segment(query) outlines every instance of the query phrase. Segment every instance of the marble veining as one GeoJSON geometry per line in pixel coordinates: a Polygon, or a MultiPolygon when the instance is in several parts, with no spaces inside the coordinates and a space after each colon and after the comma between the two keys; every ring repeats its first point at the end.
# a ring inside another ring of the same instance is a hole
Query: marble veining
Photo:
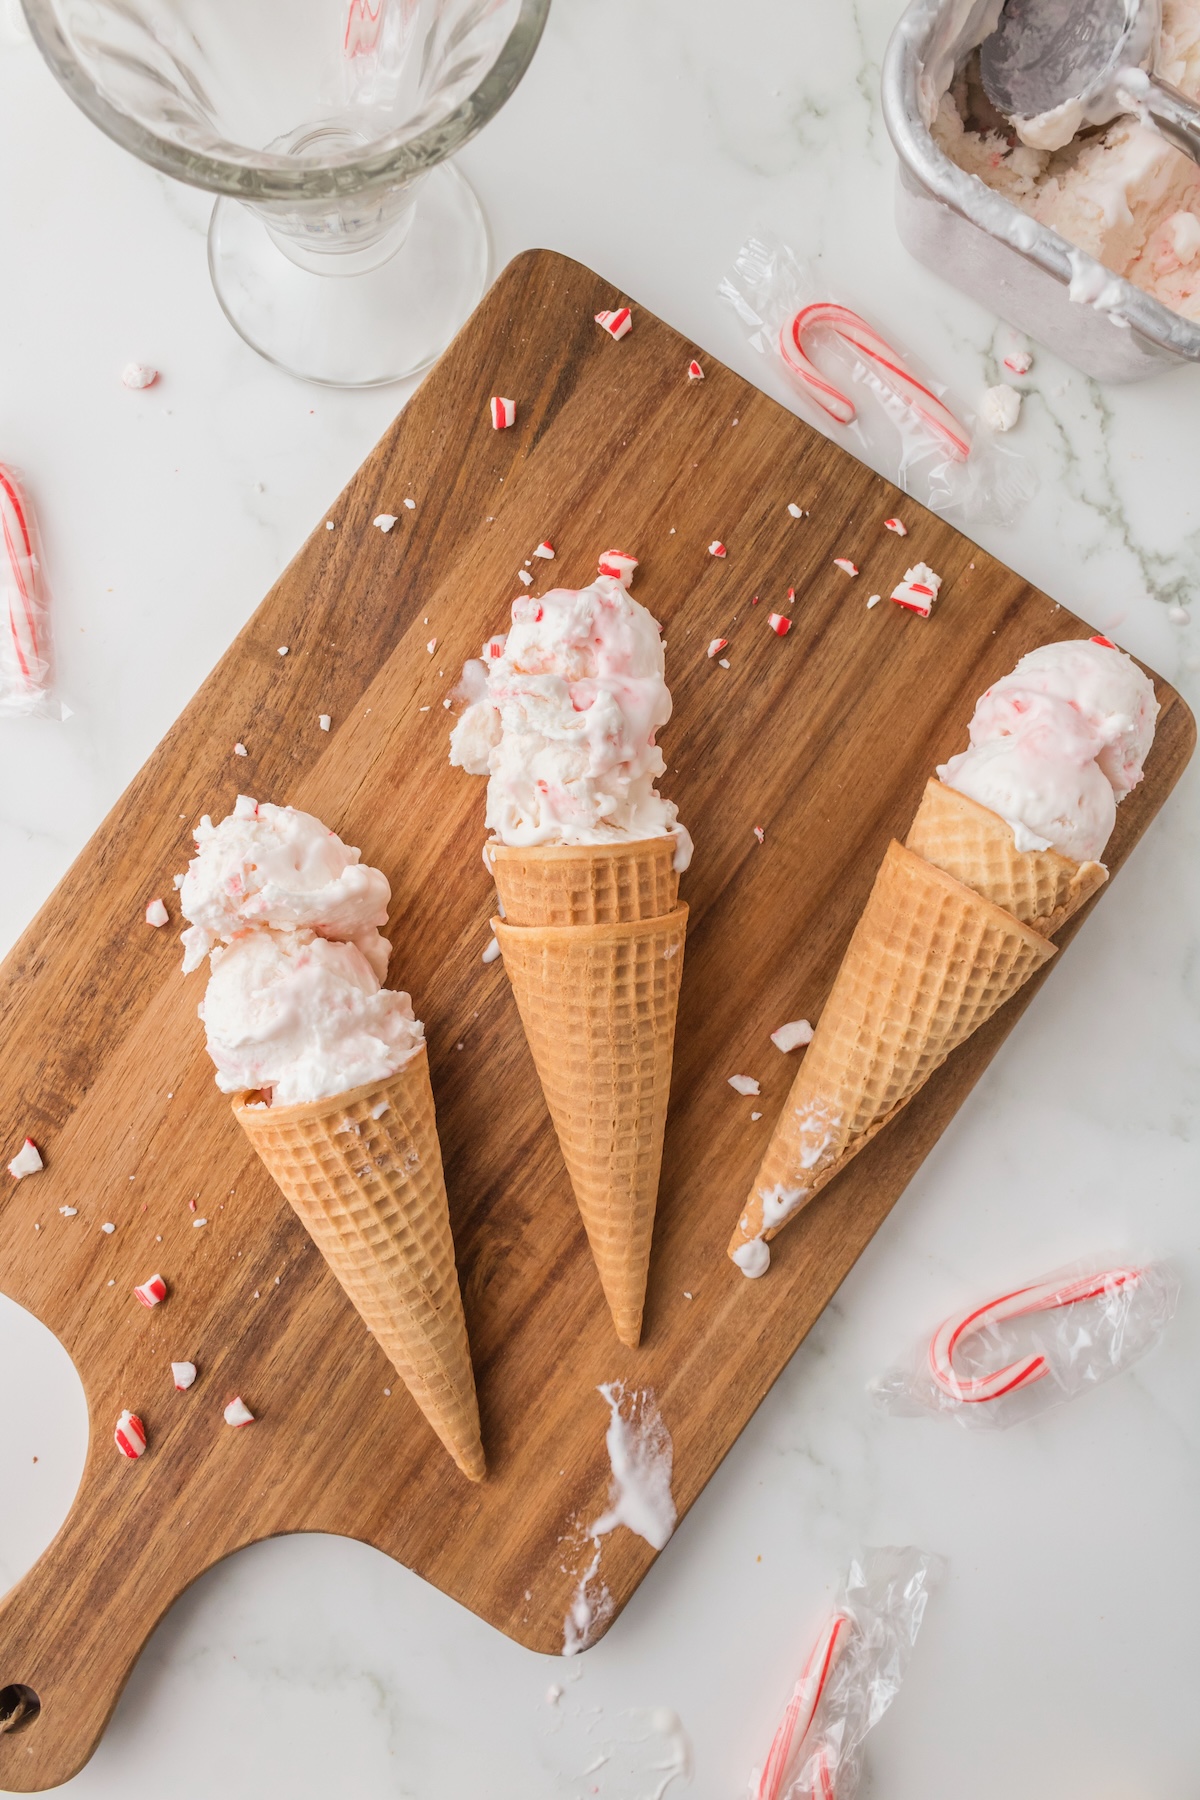
{"type": "MultiPolygon", "coordinates": [[[[1200,1734],[1194,1696],[1200,1434],[1193,1386],[1200,1351],[1197,1114],[1200,1085],[1200,774],[1190,772],[607,1638],[571,1663],[530,1656],[373,1551],[338,1539],[292,1538],[257,1546],[212,1572],[176,1605],[148,1646],[94,1761],[69,1787],[81,1800],[383,1797],[654,1800],[667,1755],[654,1715],[679,1715],[703,1800],[743,1792],[855,1546],[912,1541],[951,1558],[900,1699],[869,1742],[870,1792],[901,1800],[969,1791],[973,1800],[1179,1800],[1194,1792],[1200,1734]],[[1082,1255],[1176,1257],[1185,1295],[1163,1349],[1121,1380],[1024,1428],[990,1436],[877,1414],[866,1386],[930,1322],[975,1297],[1082,1255]]],[[[9,947],[405,397],[404,387],[355,395],[306,389],[258,361],[229,331],[206,284],[206,199],[150,173],[98,134],[57,89],[4,2],[0,5],[0,239],[6,250],[0,357],[0,456],[30,471],[49,547],[67,724],[0,722],[0,950],[9,947]],[[159,366],[162,383],[137,395],[121,389],[118,372],[132,358],[159,366]]],[[[818,263],[823,278],[972,400],[999,378],[1007,328],[906,258],[891,224],[893,166],[875,88],[898,1],[555,0],[543,46],[518,95],[462,158],[492,221],[496,264],[538,243],[586,260],[754,381],[768,378],[715,287],[750,228],[765,223],[818,263]]],[[[1014,528],[979,528],[982,545],[1200,698],[1200,632],[1190,604],[1200,570],[1200,369],[1106,392],[1037,350],[1016,443],[1037,465],[1039,492],[1014,528]]],[[[87,1424],[77,1377],[43,1328],[0,1300],[0,1366],[9,1372],[0,1456],[0,1587],[19,1579],[64,1517],[83,1460],[87,1424]]]]}

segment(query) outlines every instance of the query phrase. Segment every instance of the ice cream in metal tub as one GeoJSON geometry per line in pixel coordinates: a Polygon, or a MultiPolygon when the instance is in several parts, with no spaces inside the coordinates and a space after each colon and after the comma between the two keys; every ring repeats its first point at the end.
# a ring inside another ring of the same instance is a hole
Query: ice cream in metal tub
{"type": "Polygon", "coordinates": [[[1043,225],[950,160],[934,140],[929,126],[961,60],[995,27],[1003,0],[913,0],[895,29],[883,63],[882,103],[885,122],[898,155],[897,224],[902,242],[915,258],[1095,379],[1107,382],[1133,381],[1186,362],[1200,362],[1200,324],[1181,316],[1141,289],[1114,275],[1104,281],[1105,310],[1070,297],[1071,284],[1086,286],[1088,259],[1055,231],[1043,225]]]}

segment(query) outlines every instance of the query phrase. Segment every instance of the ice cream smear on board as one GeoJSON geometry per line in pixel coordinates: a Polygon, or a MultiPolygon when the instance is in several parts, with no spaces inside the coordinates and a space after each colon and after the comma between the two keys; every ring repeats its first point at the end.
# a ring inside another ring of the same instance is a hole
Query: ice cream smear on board
{"type": "Polygon", "coordinates": [[[611,551],[601,558],[598,579],[582,590],[556,588],[541,596],[522,595],[513,601],[510,630],[485,644],[481,657],[466,664],[460,692],[468,702],[451,733],[450,763],[489,778],[485,821],[495,840],[517,848],[551,843],[580,845],[673,836],[677,870],[688,867],[693,845],[673,803],[660,796],[654,784],[667,770],[655,736],[672,715],[660,626],[629,591],[637,559],[611,551]]]}
{"type": "Polygon", "coordinates": [[[1131,658],[1104,640],[1050,643],[1031,652],[979,699],[969,729],[970,747],[937,769],[941,781],[998,814],[1010,825],[1019,852],[1053,850],[1078,862],[1099,859],[1114,826],[1117,803],[1141,780],[1159,709],[1150,680],[1131,658]]]}
{"type": "Polygon", "coordinates": [[[969,747],[940,766],[925,791],[905,842],[889,845],[730,1241],[728,1255],[746,1277],[762,1277],[770,1266],[769,1241],[884,1127],[956,1048],[1009,1000],[1055,953],[1054,935],[1104,883],[1108,874],[1099,860],[1114,826],[1117,804],[1141,780],[1159,709],[1149,677],[1108,638],[1047,644],[1030,652],[980,697],[969,725],[969,747]]]}
{"type": "MultiPolygon", "coordinates": [[[[1200,320],[1200,167],[1138,115],[1139,71],[1122,71],[1124,114],[1100,130],[1075,131],[1087,123],[1065,106],[1034,120],[1007,120],[995,110],[982,88],[977,55],[972,55],[956,74],[948,93],[942,94],[932,129],[935,140],[952,161],[1103,265],[1187,317],[1200,320]]],[[[1164,0],[1162,32],[1156,64],[1158,75],[1193,99],[1200,98],[1200,7],[1195,0],[1164,0]]],[[[1071,298],[1089,299],[1082,289],[1071,298]]]]}
{"type": "Polygon", "coordinates": [[[425,1028],[415,1019],[409,994],[382,988],[390,947],[377,928],[386,922],[390,890],[387,879],[311,815],[239,796],[234,813],[215,826],[205,817],[196,833],[197,854],[178,882],[181,906],[190,928],[183,934],[186,972],[210,955],[211,973],[201,1011],[219,1089],[230,1094],[258,1089],[271,1104],[290,1105],[322,1099],[397,1074],[422,1049],[425,1028]]]}

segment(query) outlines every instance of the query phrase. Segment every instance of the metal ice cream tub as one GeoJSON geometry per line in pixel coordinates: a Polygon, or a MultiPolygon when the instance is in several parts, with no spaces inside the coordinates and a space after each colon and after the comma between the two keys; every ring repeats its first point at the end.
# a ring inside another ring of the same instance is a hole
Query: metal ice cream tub
{"type": "Polygon", "coordinates": [[[882,70],[883,117],[898,155],[897,224],[902,243],[917,260],[1091,377],[1107,383],[1135,380],[1187,362],[1200,362],[1200,324],[1186,319],[1131,283],[1105,274],[1091,259],[950,160],[935,142],[929,128],[958,67],[996,24],[1003,0],[912,0],[892,35],[882,70]],[[1072,285],[1077,294],[1100,295],[1100,305],[1071,297],[1072,285]]]}

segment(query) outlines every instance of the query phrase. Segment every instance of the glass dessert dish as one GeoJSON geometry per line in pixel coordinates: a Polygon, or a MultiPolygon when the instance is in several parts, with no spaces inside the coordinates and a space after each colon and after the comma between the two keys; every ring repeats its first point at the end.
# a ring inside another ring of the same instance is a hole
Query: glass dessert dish
{"type": "Polygon", "coordinates": [[[437,356],[481,296],[488,274],[488,234],[478,200],[448,159],[490,120],[515,89],[536,51],[551,0],[293,0],[285,9],[275,0],[21,0],[31,31],[53,73],[86,115],[113,139],[155,169],[218,195],[209,231],[209,266],[220,306],[241,336],[265,358],[306,380],[347,387],[378,385],[416,373],[437,356]]]}

